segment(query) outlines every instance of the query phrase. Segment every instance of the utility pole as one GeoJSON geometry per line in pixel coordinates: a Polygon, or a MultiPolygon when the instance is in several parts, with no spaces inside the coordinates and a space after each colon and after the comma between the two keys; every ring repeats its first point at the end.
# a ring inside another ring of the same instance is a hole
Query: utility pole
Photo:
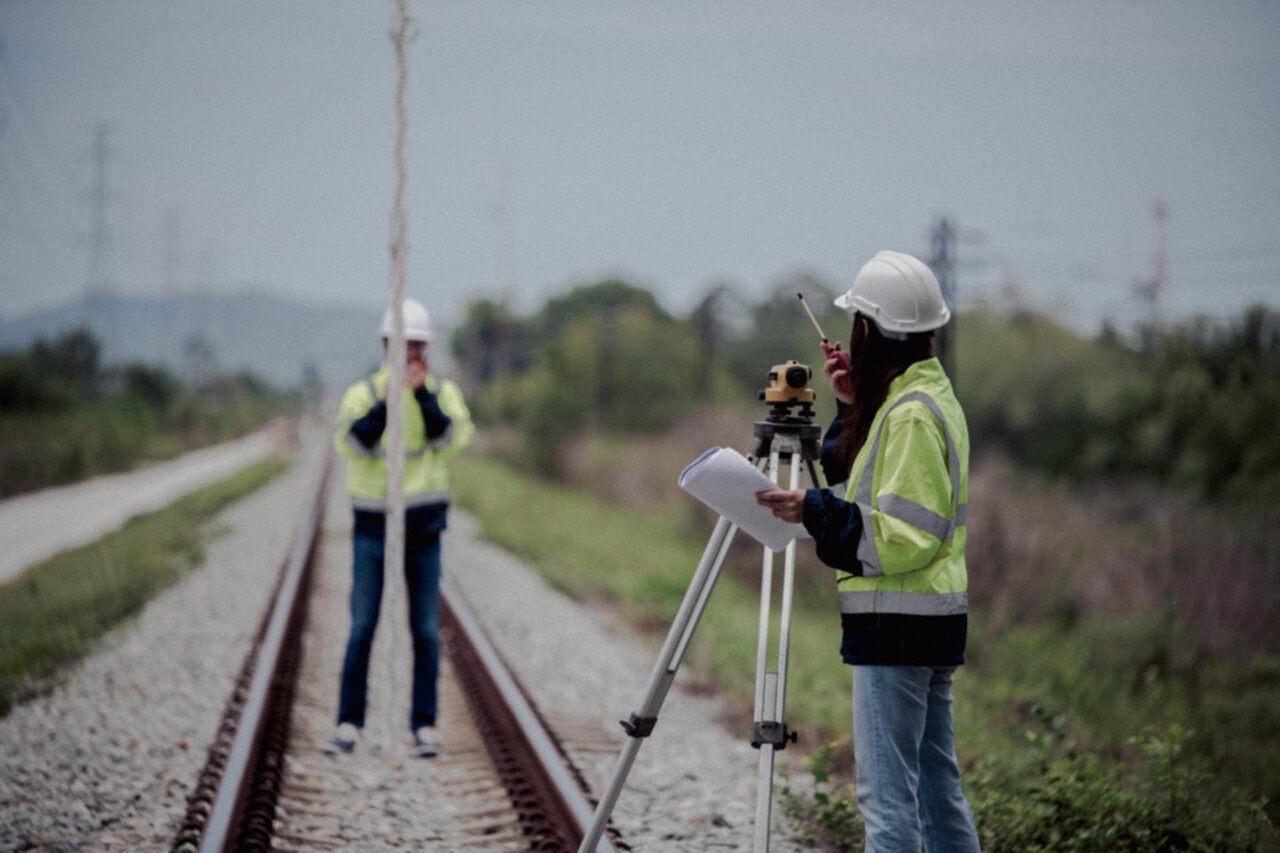
{"type": "MultiPolygon", "coordinates": [[[[390,370],[386,396],[387,410],[387,490],[384,548],[384,576],[391,587],[390,602],[398,603],[400,586],[395,580],[403,571],[405,555],[405,503],[403,487],[404,461],[404,404],[407,349],[404,332],[403,306],[406,287],[407,224],[406,219],[407,155],[407,50],[411,29],[406,0],[394,0],[391,36],[394,59],[393,121],[393,199],[390,223],[391,298],[390,302],[391,326],[387,354],[390,370]]],[[[393,642],[399,633],[392,632],[393,642]]]]}
{"type": "Polygon", "coordinates": [[[956,291],[956,263],[955,252],[958,230],[955,220],[945,215],[936,219],[930,231],[931,254],[928,262],[938,280],[944,300],[951,312],[951,321],[939,330],[937,337],[938,347],[938,356],[953,384],[957,380],[955,346],[957,326],[956,291]]]}

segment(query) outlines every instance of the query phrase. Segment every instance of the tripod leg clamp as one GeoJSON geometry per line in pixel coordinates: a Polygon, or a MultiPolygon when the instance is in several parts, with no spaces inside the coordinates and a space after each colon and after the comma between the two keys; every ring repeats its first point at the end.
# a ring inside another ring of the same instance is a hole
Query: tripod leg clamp
{"type": "Polygon", "coordinates": [[[652,733],[657,721],[657,717],[639,717],[633,712],[628,720],[619,722],[628,736],[635,738],[643,738],[647,737],[652,733]]]}
{"type": "Polygon", "coordinates": [[[787,728],[786,723],[771,721],[755,721],[752,726],[751,746],[757,749],[766,744],[773,746],[778,751],[784,750],[789,742],[796,743],[798,737],[796,732],[787,728]]]}

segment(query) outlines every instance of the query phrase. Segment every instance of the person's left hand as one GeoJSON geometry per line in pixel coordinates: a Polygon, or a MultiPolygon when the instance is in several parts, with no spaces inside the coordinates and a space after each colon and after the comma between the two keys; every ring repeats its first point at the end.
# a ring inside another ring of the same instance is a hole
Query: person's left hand
{"type": "Polygon", "coordinates": [[[767,490],[756,493],[757,504],[771,509],[774,516],[790,523],[801,523],[803,518],[803,511],[805,492],[801,490],[790,491],[776,490],[767,490]]]}

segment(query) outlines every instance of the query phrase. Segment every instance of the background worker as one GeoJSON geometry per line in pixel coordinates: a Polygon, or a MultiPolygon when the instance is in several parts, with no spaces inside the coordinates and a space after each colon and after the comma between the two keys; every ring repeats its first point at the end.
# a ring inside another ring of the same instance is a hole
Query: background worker
{"type": "MultiPolygon", "coordinates": [[[[474,429],[462,393],[455,383],[429,372],[426,352],[433,335],[427,310],[415,300],[406,299],[402,305],[407,354],[404,418],[405,574],[414,660],[410,724],[417,756],[432,757],[439,751],[435,733],[439,655],[438,632],[438,599],[440,575],[440,536],[447,524],[448,490],[446,460],[470,442],[474,429]]],[[[378,620],[384,581],[384,538],[386,522],[387,470],[384,439],[390,366],[384,361],[378,371],[348,387],[340,406],[335,442],[338,452],[347,459],[348,485],[354,511],[351,627],[342,669],[337,732],[325,748],[330,753],[352,752],[365,719],[369,657],[378,620]]],[[[385,355],[391,330],[391,310],[386,311],[380,330],[385,355]]]]}
{"type": "Polygon", "coordinates": [[[830,483],[848,477],[841,500],[832,490],[763,491],[756,498],[779,518],[802,523],[813,536],[820,560],[837,570],[843,628],[841,656],[853,668],[855,753],[858,805],[864,819],[867,851],[920,851],[922,838],[928,851],[977,851],[979,847],[972,811],[963,794],[953,742],[951,682],[954,669],[963,662],[967,628],[967,577],[964,557],[969,445],[965,417],[940,363],[933,355],[933,335],[950,317],[935,276],[922,261],[900,252],[880,252],[860,270],[850,290],[835,303],[849,311],[853,322],[847,355],[829,347],[824,371],[839,403],[837,418],[823,440],[823,462],[830,483]]]}

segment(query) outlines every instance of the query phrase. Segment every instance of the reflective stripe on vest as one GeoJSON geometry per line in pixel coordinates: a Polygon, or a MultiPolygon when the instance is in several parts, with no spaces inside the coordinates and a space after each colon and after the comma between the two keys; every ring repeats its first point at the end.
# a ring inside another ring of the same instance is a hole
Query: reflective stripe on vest
{"type": "MultiPolygon", "coordinates": [[[[421,506],[448,502],[450,494],[446,491],[431,491],[405,497],[405,508],[409,509],[421,506]]],[[[356,497],[352,496],[352,507],[358,510],[378,512],[386,512],[386,499],[356,497]]]]}
{"type": "Polygon", "coordinates": [[[911,391],[896,400],[883,416],[854,496],[854,502],[861,514],[863,525],[862,536],[857,549],[857,557],[863,565],[863,577],[875,577],[883,575],[872,526],[872,511],[876,510],[925,531],[944,542],[954,536],[956,528],[967,524],[967,504],[959,503],[961,474],[959,457],[948,424],[936,402],[923,391],[911,391]],[[879,447],[889,416],[896,408],[910,402],[921,402],[932,412],[941,426],[946,443],[949,469],[952,482],[952,497],[956,510],[954,519],[948,519],[901,496],[888,494],[875,501],[871,495],[879,447]]]}
{"type": "Polygon", "coordinates": [[[928,616],[941,616],[967,613],[967,592],[937,593],[928,593],[870,590],[851,591],[839,591],[841,613],[851,614],[889,613],[928,616]]]}

